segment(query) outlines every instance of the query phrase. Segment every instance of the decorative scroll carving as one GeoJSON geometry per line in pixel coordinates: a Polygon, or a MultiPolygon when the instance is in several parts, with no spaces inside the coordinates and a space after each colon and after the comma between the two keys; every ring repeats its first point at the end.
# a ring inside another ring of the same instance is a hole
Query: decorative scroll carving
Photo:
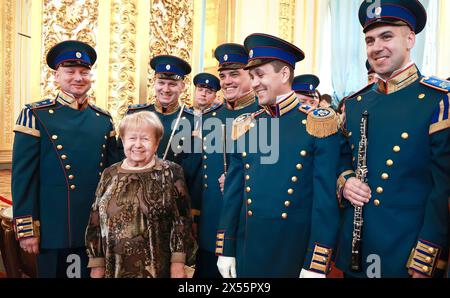
{"type": "MultiPolygon", "coordinates": [[[[87,43],[95,48],[96,42],[98,10],[99,0],[64,0],[58,1],[48,0],[44,0],[43,4],[42,37],[42,51],[41,94],[46,98],[55,96],[55,88],[53,72],[47,65],[45,57],[50,48],[59,42],[70,39],[82,41],[87,43]]],[[[90,92],[90,97],[95,101],[95,93],[93,89],[90,92]]],[[[96,65],[93,66],[93,77],[95,80],[96,65]]]]}
{"type": "Polygon", "coordinates": [[[111,8],[110,45],[109,70],[109,89],[108,108],[115,121],[122,119],[129,104],[133,104],[137,82],[136,81],[136,43],[137,21],[137,0],[113,0],[111,8]]]}
{"type": "MultiPolygon", "coordinates": [[[[177,1],[169,0],[153,0],[150,13],[150,58],[157,55],[166,54],[177,56],[191,63],[191,56],[193,45],[193,14],[194,0],[181,0],[177,1]]],[[[153,101],[153,96],[154,90],[149,86],[153,86],[154,80],[153,71],[149,67],[149,79],[148,83],[149,91],[149,98],[153,101]]],[[[188,75],[185,80],[186,86],[187,92],[191,83],[188,75]]],[[[183,101],[188,100],[189,95],[186,92],[181,96],[183,101]]]]}
{"type": "Polygon", "coordinates": [[[1,87],[2,85],[2,98],[3,98],[1,106],[2,118],[1,116],[2,125],[0,125],[2,127],[1,148],[3,150],[9,150],[12,145],[12,134],[14,119],[12,119],[14,115],[13,109],[14,81],[13,83],[14,75],[13,63],[14,59],[14,23],[15,9],[14,0],[6,0],[3,4],[2,16],[4,17],[4,29],[3,33],[4,39],[4,47],[2,50],[2,62],[4,67],[3,72],[0,76],[2,80],[1,87]]]}
{"type": "Polygon", "coordinates": [[[293,42],[294,38],[295,13],[296,4],[296,0],[280,0],[279,5],[279,36],[286,41],[293,42]]]}

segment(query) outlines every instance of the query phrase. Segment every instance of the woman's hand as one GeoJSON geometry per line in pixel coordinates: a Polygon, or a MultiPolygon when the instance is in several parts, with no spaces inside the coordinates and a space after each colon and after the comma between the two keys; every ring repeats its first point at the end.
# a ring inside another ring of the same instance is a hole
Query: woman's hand
{"type": "Polygon", "coordinates": [[[91,270],[90,277],[93,278],[104,278],[105,272],[105,267],[93,267],[91,270]]]}
{"type": "Polygon", "coordinates": [[[171,278],[186,278],[187,276],[184,269],[184,263],[171,263],[171,269],[170,267],[171,274],[171,278]]]}

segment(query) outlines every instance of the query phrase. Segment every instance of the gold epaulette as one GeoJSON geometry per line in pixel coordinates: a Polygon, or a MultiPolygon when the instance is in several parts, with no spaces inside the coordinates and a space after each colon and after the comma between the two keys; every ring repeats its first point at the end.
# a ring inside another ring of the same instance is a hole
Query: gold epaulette
{"type": "Polygon", "coordinates": [[[254,114],[250,113],[244,113],[236,118],[233,122],[232,129],[232,140],[236,140],[241,136],[245,134],[248,131],[255,125],[254,122],[254,114]]]}
{"type": "Polygon", "coordinates": [[[306,129],[309,134],[316,137],[321,138],[327,137],[334,134],[338,132],[338,118],[334,110],[330,108],[317,108],[308,114],[307,119],[306,129]]]}

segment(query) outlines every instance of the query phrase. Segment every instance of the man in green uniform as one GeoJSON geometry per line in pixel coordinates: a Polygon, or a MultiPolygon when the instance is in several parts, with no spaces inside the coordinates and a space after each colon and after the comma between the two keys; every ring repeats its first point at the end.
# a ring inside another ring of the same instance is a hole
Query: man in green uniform
{"type": "Polygon", "coordinates": [[[47,63],[55,72],[55,80],[60,87],[57,97],[26,105],[16,121],[12,168],[12,186],[14,226],[21,247],[27,252],[37,254],[38,277],[88,277],[87,266],[87,258],[84,243],[84,236],[91,205],[95,197],[95,190],[103,169],[117,160],[115,131],[110,114],[90,103],[87,93],[91,86],[91,66],[96,62],[96,53],[92,47],[79,41],[64,41],[53,47],[47,54],[47,63]]]}
{"type": "Polygon", "coordinates": [[[426,11],[418,0],[381,0],[377,7],[365,2],[360,5],[359,18],[364,30],[368,60],[376,74],[377,82],[369,85],[345,100],[343,127],[347,136],[347,150],[343,150],[339,182],[343,197],[343,221],[336,264],[348,277],[424,277],[441,276],[446,268],[448,252],[448,199],[450,195],[450,137],[449,98],[450,82],[432,77],[423,77],[410,57],[414,46],[416,35],[424,29],[426,22],[426,11]],[[360,272],[350,271],[354,206],[363,206],[363,220],[360,255],[362,267],[360,272]],[[368,111],[367,179],[369,183],[364,183],[354,177],[357,166],[361,114],[368,111]]]}
{"type": "Polygon", "coordinates": [[[337,119],[333,110],[324,108],[308,111],[302,109],[298,99],[292,89],[295,63],[304,59],[304,54],[299,48],[279,38],[264,34],[252,34],[245,39],[244,44],[249,53],[249,61],[245,69],[249,69],[253,88],[263,109],[256,112],[243,114],[235,119],[231,135],[238,143],[242,140],[244,150],[230,155],[230,163],[225,182],[223,205],[217,232],[216,253],[219,257],[217,264],[223,277],[294,277],[302,276],[324,277],[329,269],[337,233],[339,214],[335,191],[335,182],[329,177],[335,177],[339,159],[339,144],[337,119]]]}
{"type": "Polygon", "coordinates": [[[197,201],[193,206],[199,226],[199,249],[197,259],[195,278],[221,278],[217,268],[217,257],[215,253],[216,235],[218,222],[222,207],[222,193],[223,183],[228,161],[226,147],[230,140],[231,124],[236,117],[243,113],[256,111],[258,107],[255,95],[251,88],[251,83],[248,71],[243,69],[248,61],[248,53],[242,45],[231,43],[225,43],[216,48],[215,56],[219,63],[219,72],[220,84],[224,97],[224,104],[213,112],[205,115],[202,128],[203,135],[202,156],[202,165],[200,174],[202,191],[201,201],[197,201]]]}

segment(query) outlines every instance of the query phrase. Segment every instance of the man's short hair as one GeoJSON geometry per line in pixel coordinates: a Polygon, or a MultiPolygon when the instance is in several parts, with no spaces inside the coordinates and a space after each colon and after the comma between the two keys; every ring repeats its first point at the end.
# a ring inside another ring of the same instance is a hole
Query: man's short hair
{"type": "Polygon", "coordinates": [[[289,79],[289,84],[292,85],[294,78],[294,69],[290,65],[279,60],[274,60],[270,62],[274,68],[275,72],[279,73],[284,66],[288,67],[290,72],[289,79]]]}

